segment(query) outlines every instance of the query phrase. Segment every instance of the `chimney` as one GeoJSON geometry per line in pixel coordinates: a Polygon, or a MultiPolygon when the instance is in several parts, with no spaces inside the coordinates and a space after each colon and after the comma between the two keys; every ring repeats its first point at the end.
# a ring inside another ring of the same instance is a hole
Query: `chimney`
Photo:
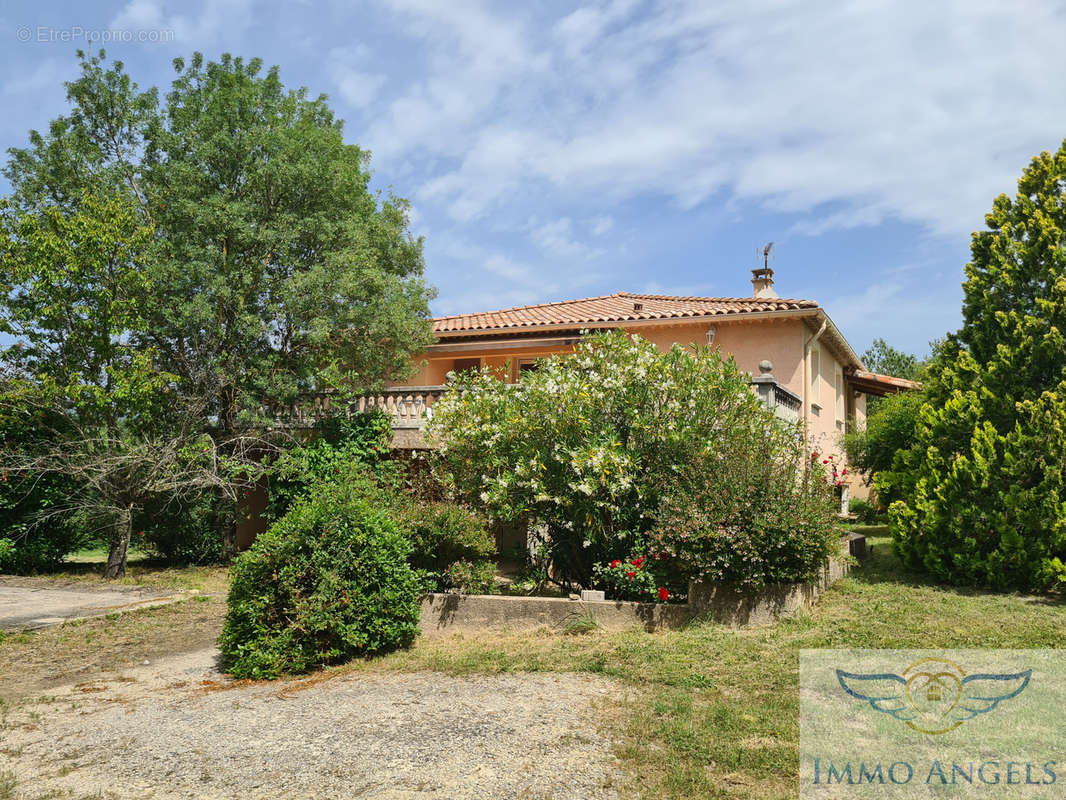
{"type": "Polygon", "coordinates": [[[774,273],[773,269],[767,267],[752,270],[753,297],[758,298],[778,298],[777,294],[773,289],[774,280],[773,279],[774,273]]]}

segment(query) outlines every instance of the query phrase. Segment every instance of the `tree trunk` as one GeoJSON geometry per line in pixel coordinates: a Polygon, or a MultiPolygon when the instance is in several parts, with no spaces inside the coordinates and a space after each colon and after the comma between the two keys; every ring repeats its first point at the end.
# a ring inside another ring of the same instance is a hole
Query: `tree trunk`
{"type": "Polygon", "coordinates": [[[103,577],[107,579],[117,579],[125,576],[132,524],[132,507],[127,507],[118,511],[112,525],[109,537],[109,554],[103,577]]]}

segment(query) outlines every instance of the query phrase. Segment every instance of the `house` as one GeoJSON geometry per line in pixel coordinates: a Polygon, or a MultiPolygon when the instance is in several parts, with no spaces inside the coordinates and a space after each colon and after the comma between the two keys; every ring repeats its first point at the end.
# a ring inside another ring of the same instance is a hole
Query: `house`
{"type": "MultiPolygon", "coordinates": [[[[603,296],[435,318],[433,324],[438,341],[419,357],[420,368],[410,380],[392,385],[370,404],[384,407],[396,417],[398,447],[420,447],[419,426],[446,384],[449,372],[486,367],[508,382],[517,382],[526,370],[536,369],[539,358],[572,351],[583,330],[622,329],[644,337],[665,350],[676,343],[709,346],[734,359],[740,369],[753,375],[753,384],[782,417],[801,421],[812,447],[844,464],[840,436],[865,420],[867,394],[882,395],[916,387],[915,383],[869,372],[825,310],[816,301],[780,298],[774,290],[773,269],[752,270],[752,297],[713,298],[620,293],[603,296]]],[[[860,479],[851,486],[862,492],[860,479]]]]}
{"type": "MultiPolygon", "coordinates": [[[[506,382],[517,382],[525,371],[536,368],[539,358],[572,351],[583,330],[622,329],[642,336],[665,350],[676,343],[709,346],[734,359],[740,369],[751,374],[753,387],[780,417],[802,423],[811,447],[845,467],[840,435],[865,421],[867,395],[882,395],[919,388],[914,382],[869,372],[823,308],[816,301],[779,298],[774,289],[774,271],[767,268],[752,270],[753,295],[743,298],[684,297],[625,293],[441,317],[432,321],[437,342],[415,357],[417,369],[408,381],[390,384],[384,391],[359,398],[354,410],[382,409],[393,417],[394,448],[417,449],[429,447],[421,432],[435,400],[445,391],[449,373],[487,366],[506,382]]],[[[267,497],[265,487],[247,501],[248,519],[239,528],[238,541],[244,547],[266,526],[261,516],[267,497]]],[[[845,510],[849,495],[866,496],[868,490],[858,475],[847,475],[840,495],[845,510]]],[[[319,399],[320,405],[293,407],[293,424],[306,425],[329,404],[319,399]]]]}

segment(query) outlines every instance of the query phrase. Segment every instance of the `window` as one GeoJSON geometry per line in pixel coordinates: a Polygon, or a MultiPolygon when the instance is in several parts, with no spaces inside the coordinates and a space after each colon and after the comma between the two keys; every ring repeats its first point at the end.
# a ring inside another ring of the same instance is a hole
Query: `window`
{"type": "Polygon", "coordinates": [[[820,348],[816,345],[811,347],[810,356],[810,402],[813,407],[821,408],[820,348]]]}

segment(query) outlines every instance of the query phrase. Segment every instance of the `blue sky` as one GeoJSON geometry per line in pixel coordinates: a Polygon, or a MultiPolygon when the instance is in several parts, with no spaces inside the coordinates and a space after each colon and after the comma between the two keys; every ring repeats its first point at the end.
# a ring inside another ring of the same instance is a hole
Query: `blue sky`
{"type": "Polygon", "coordinates": [[[521,4],[450,0],[386,0],[380,3],[135,0],[45,3],[8,0],[0,10],[0,145],[16,146],[66,108],[62,82],[76,76],[76,48],[98,48],[92,37],[133,38],[105,44],[142,86],[169,84],[172,58],[198,50],[213,58],[226,51],[279,65],[284,82],[329,95],[350,140],[372,151],[375,183],[412,200],[414,232],[426,236],[427,277],[439,290],[435,313],[457,313],[621,291],[747,297],[758,246],[774,240],[778,293],[821,301],[859,352],[877,337],[922,354],[929,340],[957,327],[969,238],[999,192],[1012,192],[1022,169],[1035,152],[1058,147],[1066,132],[1066,6],[1032,0],[797,2],[614,2],[521,4]]]}

